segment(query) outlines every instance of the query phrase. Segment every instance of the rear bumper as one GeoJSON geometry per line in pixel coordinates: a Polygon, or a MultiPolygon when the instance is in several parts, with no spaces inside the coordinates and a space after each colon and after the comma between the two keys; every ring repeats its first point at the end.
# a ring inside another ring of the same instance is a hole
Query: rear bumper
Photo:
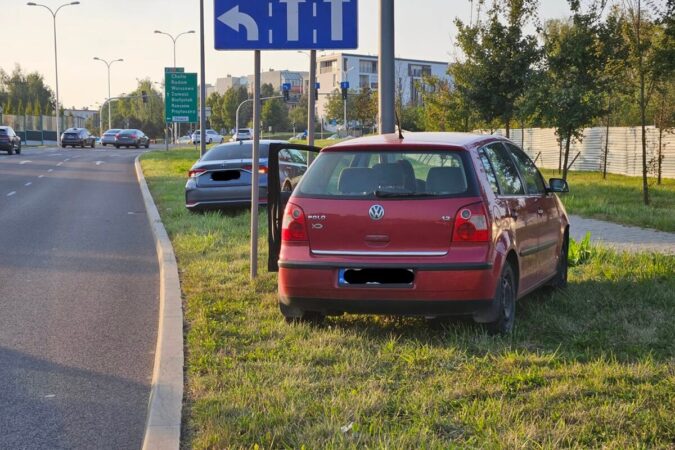
{"type": "MultiPolygon", "coordinates": [[[[186,187],[185,194],[186,208],[193,210],[203,210],[247,206],[251,204],[251,185],[247,186],[227,187],[198,187],[196,188],[186,187]]],[[[267,204],[267,190],[266,186],[260,186],[259,195],[259,204],[267,204]]]]}
{"type": "Polygon", "coordinates": [[[472,263],[468,264],[446,263],[421,264],[389,263],[372,263],[339,264],[328,262],[314,263],[279,261],[279,297],[281,302],[290,307],[305,311],[317,311],[325,314],[356,313],[413,315],[423,316],[438,315],[478,315],[490,309],[496,286],[495,267],[491,264],[472,263]],[[389,287],[382,285],[339,286],[339,269],[347,267],[406,268],[414,271],[415,279],[410,287],[389,287]]]}
{"type": "Polygon", "coordinates": [[[84,145],[84,141],[80,140],[61,140],[61,144],[64,145],[80,146],[84,145]]]}
{"type": "Polygon", "coordinates": [[[13,149],[14,148],[14,144],[10,142],[4,142],[0,143],[0,151],[8,151],[13,149]]]}

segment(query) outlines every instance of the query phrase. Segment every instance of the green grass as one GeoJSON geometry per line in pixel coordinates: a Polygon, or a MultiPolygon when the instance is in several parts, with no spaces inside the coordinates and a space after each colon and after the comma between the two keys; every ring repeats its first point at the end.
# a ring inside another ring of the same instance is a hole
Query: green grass
{"type": "MultiPolygon", "coordinates": [[[[608,174],[604,181],[600,172],[570,172],[568,179],[571,193],[560,196],[569,213],[604,220],[630,225],[652,228],[664,231],[675,232],[675,179],[663,179],[663,185],[655,185],[655,179],[650,179],[650,186],[651,206],[644,206],[642,196],[642,177],[631,177],[619,175],[608,174]]],[[[546,178],[559,176],[555,170],[544,170],[546,178]]]]}
{"type": "Polygon", "coordinates": [[[183,290],[186,326],[186,397],[183,436],[183,448],[527,448],[672,448],[675,441],[675,298],[675,258],[656,255],[628,256],[597,250],[589,263],[571,269],[569,289],[561,292],[544,291],[519,302],[515,335],[508,337],[490,337],[479,327],[463,321],[430,324],[421,319],[363,316],[331,317],[324,326],[286,325],[276,307],[276,275],[265,272],[266,241],[260,240],[260,277],[254,284],[248,281],[248,213],[189,215],[182,204],[185,175],[194,158],[194,150],[144,154],[143,167],[177,254],[183,290]]]}

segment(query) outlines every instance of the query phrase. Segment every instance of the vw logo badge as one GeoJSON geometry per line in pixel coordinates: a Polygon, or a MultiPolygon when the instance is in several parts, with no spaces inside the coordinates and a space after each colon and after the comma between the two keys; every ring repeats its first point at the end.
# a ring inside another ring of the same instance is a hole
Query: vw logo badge
{"type": "Polygon", "coordinates": [[[371,219],[376,221],[382,219],[384,216],[384,210],[383,206],[379,205],[373,205],[369,210],[369,215],[371,219]]]}

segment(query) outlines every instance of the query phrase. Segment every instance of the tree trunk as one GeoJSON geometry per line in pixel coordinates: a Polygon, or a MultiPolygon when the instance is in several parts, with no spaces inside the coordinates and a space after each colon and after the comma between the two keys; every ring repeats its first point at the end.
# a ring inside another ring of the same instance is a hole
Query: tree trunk
{"type": "Polygon", "coordinates": [[[607,118],[606,128],[605,147],[604,157],[603,168],[603,179],[606,179],[607,173],[607,163],[609,147],[609,143],[610,121],[610,113],[608,113],[607,118]]]}
{"type": "Polygon", "coordinates": [[[662,141],[663,129],[661,126],[659,129],[659,138],[658,151],[657,182],[658,185],[661,185],[662,181],[662,141]]]}
{"type": "Polygon", "coordinates": [[[521,146],[523,150],[525,150],[524,141],[524,134],[525,130],[524,125],[524,121],[522,121],[520,122],[521,130],[521,146]]]}
{"type": "Polygon", "coordinates": [[[636,36],[638,56],[638,65],[640,81],[640,104],[641,126],[642,148],[642,159],[643,191],[643,201],[645,205],[649,205],[650,201],[649,196],[647,157],[646,148],[646,120],[645,85],[645,76],[643,64],[643,51],[641,45],[641,2],[638,0],[638,5],[636,29],[636,36]]]}
{"type": "Polygon", "coordinates": [[[505,125],[505,130],[506,138],[510,138],[510,120],[506,120],[505,125]]]}
{"type": "Polygon", "coordinates": [[[564,157],[563,174],[562,176],[564,180],[567,180],[569,155],[571,140],[571,130],[568,130],[567,135],[567,139],[565,147],[564,157]]]}
{"type": "Polygon", "coordinates": [[[559,140],[559,161],[558,174],[560,174],[562,169],[562,152],[563,154],[562,147],[562,142],[563,138],[562,135],[560,135],[559,140]]]}

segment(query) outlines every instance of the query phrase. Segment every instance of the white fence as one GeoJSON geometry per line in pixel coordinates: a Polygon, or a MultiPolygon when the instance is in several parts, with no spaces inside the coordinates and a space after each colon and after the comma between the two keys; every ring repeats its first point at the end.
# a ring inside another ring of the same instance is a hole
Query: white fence
{"type": "MultiPolygon", "coordinates": [[[[607,162],[607,171],[611,173],[633,176],[642,176],[641,127],[611,127],[609,133],[609,147],[607,162]]],[[[511,140],[522,146],[532,159],[538,158],[537,165],[544,168],[558,169],[561,154],[565,147],[559,141],[553,128],[531,128],[523,130],[511,129],[511,140]]],[[[580,142],[573,141],[570,147],[569,164],[580,153],[570,170],[591,171],[603,171],[606,136],[606,127],[584,129],[584,139],[580,142]]],[[[675,133],[663,131],[662,140],[662,177],[675,178],[675,133]]],[[[656,161],[658,153],[659,130],[652,126],[647,128],[647,159],[653,163],[649,173],[656,177],[656,161]]],[[[505,130],[498,130],[494,133],[503,135],[505,130]]]]}

